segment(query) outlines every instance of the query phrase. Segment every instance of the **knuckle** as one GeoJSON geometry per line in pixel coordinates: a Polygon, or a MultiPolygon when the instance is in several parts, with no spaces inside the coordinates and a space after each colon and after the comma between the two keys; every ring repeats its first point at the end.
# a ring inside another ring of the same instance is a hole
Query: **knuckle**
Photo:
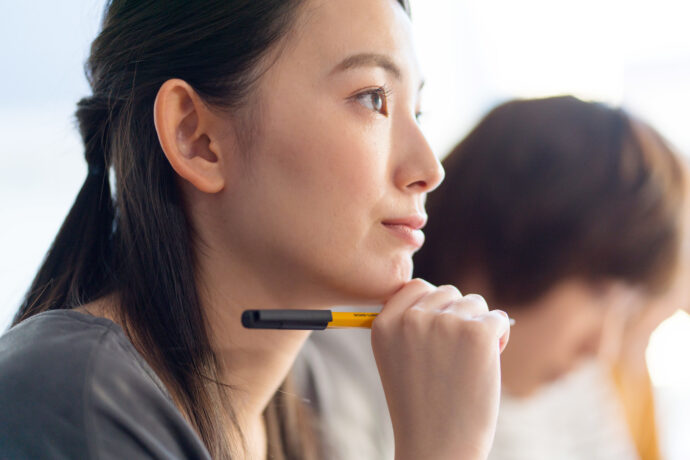
{"type": "Polygon", "coordinates": [[[508,313],[503,310],[499,309],[495,309],[491,310],[493,311],[507,319],[509,318],[509,317],[508,313]]]}
{"type": "Polygon", "coordinates": [[[449,306],[448,310],[452,310],[456,314],[462,316],[474,316],[475,311],[474,304],[472,301],[462,297],[451,302],[449,306]]]}
{"type": "Polygon", "coordinates": [[[472,293],[465,295],[463,298],[467,301],[475,305],[480,307],[484,310],[488,311],[488,305],[486,301],[483,296],[473,293],[472,293]]]}
{"type": "Polygon", "coordinates": [[[442,285],[437,288],[439,290],[446,291],[449,293],[454,294],[458,297],[462,297],[461,293],[457,287],[453,285],[445,284],[447,285],[442,285]]]}
{"type": "Polygon", "coordinates": [[[432,284],[420,278],[414,278],[407,283],[407,286],[429,290],[433,289],[434,287],[432,284]]]}
{"type": "Polygon", "coordinates": [[[401,320],[403,329],[410,330],[416,330],[420,329],[424,321],[426,313],[423,309],[415,306],[412,306],[403,312],[401,316],[401,320]]]}

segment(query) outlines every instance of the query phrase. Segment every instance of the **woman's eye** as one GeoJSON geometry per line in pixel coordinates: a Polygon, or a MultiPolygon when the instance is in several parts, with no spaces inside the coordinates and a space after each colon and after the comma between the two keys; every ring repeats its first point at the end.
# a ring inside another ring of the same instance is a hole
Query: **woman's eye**
{"type": "Polygon", "coordinates": [[[384,88],[377,88],[355,96],[358,102],[368,109],[379,113],[383,115],[387,115],[387,94],[384,88]]]}

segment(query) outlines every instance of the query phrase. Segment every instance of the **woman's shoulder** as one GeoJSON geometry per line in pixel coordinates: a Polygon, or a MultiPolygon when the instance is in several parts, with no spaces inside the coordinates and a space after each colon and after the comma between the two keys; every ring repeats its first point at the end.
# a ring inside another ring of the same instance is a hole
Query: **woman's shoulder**
{"type": "Polygon", "coordinates": [[[0,364],[7,365],[17,357],[28,358],[42,358],[45,353],[56,354],[68,350],[73,353],[78,352],[87,352],[108,334],[117,335],[121,330],[116,324],[109,320],[70,310],[51,310],[33,316],[16,325],[0,336],[0,364]]]}
{"type": "Polygon", "coordinates": [[[70,458],[110,457],[129,458],[168,458],[180,456],[203,457],[205,450],[172,401],[157,376],[136,351],[119,326],[109,320],[69,310],[56,310],[39,314],[20,323],[0,337],[0,451],[0,458],[43,458],[59,456],[70,458]]]}
{"type": "MultiPolygon", "coordinates": [[[[80,378],[85,376],[92,361],[104,342],[115,339],[117,332],[117,325],[107,320],[68,310],[53,310],[36,315],[13,327],[0,337],[0,388],[6,390],[15,388],[25,394],[37,386],[46,387],[49,382],[51,387],[58,387],[62,384],[81,385],[80,378]]],[[[120,352],[125,351],[120,343],[120,352]]]]}
{"type": "Polygon", "coordinates": [[[148,378],[162,393],[167,394],[160,382],[131,344],[120,327],[110,320],[70,310],[52,310],[34,316],[13,327],[0,337],[0,389],[16,389],[27,395],[36,385],[42,388],[41,396],[45,397],[48,383],[52,389],[66,391],[70,388],[80,389],[101,371],[107,371],[110,377],[116,377],[116,370],[130,375],[132,371],[148,378]]]}

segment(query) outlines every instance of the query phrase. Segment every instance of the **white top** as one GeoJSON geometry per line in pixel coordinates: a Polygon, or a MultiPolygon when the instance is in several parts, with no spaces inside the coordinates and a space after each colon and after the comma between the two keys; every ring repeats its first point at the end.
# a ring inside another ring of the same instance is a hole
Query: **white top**
{"type": "Polygon", "coordinates": [[[611,380],[599,366],[592,362],[584,365],[569,375],[545,388],[529,398],[517,399],[503,394],[494,446],[489,460],[639,460],[638,456],[626,425],[623,411],[611,380]]]}

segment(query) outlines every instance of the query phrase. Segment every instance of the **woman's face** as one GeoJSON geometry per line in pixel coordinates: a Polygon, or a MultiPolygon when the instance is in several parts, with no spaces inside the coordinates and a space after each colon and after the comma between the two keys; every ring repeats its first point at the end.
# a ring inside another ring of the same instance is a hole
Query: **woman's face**
{"type": "Polygon", "coordinates": [[[576,367],[581,360],[597,355],[609,363],[623,364],[632,370],[636,365],[646,372],[644,356],[650,335],[659,324],[679,309],[689,310],[690,292],[686,282],[690,274],[690,205],[686,203],[683,212],[682,240],[678,263],[667,288],[661,293],[652,295],[639,286],[618,282],[601,283],[597,286],[578,280],[564,280],[532,304],[508,311],[516,320],[516,326],[511,330],[510,345],[502,355],[502,369],[505,386],[510,393],[519,396],[526,396],[541,386],[562,376],[576,367]]]}
{"type": "MultiPolygon", "coordinates": [[[[411,42],[411,24],[405,12],[395,0],[309,0],[302,8],[299,17],[277,52],[275,61],[261,78],[245,112],[246,123],[227,124],[234,127],[249,125],[252,129],[239,133],[242,153],[226,164],[226,185],[219,199],[220,222],[226,235],[223,251],[248,272],[260,274],[261,282],[282,290],[285,301],[298,306],[379,301],[396,291],[412,274],[411,256],[422,244],[423,236],[419,228],[425,223],[424,196],[442,181],[443,171],[424,138],[417,121],[422,80],[411,42]]],[[[230,134],[220,149],[234,149],[237,143],[230,134]]]]}
{"type": "Polygon", "coordinates": [[[557,380],[574,369],[584,360],[594,357],[600,353],[603,345],[609,346],[610,321],[620,317],[627,312],[639,309],[647,301],[638,288],[619,282],[607,282],[596,286],[588,282],[572,279],[562,281],[535,302],[508,311],[516,320],[516,325],[511,331],[511,343],[502,356],[502,372],[506,390],[514,396],[527,396],[544,384],[557,380]]]}

